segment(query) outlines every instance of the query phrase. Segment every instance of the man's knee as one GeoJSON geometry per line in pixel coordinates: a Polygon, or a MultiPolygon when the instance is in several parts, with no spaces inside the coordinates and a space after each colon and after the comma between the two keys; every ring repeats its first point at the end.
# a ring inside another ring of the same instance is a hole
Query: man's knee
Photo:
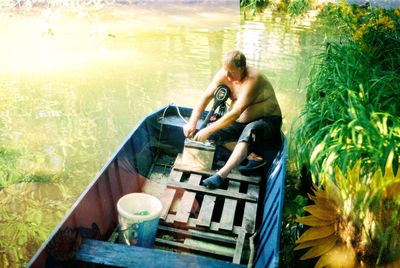
{"type": "Polygon", "coordinates": [[[235,147],[237,144],[237,142],[227,142],[223,144],[223,147],[229,150],[229,151],[233,151],[235,147]]]}

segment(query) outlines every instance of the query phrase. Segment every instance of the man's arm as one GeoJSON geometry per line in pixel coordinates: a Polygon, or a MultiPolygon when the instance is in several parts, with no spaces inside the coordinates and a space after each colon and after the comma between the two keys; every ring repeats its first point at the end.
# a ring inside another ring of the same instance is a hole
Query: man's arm
{"type": "Polygon", "coordinates": [[[242,86],[243,92],[238,98],[231,110],[228,112],[218,120],[207,127],[201,130],[196,134],[195,139],[199,141],[204,141],[213,133],[219,130],[227,127],[239,118],[242,113],[246,110],[248,106],[252,104],[256,98],[256,89],[254,81],[249,81],[242,86]]]}
{"type": "Polygon", "coordinates": [[[221,76],[221,71],[222,70],[218,71],[213,80],[209,85],[208,87],[200,99],[195,106],[193,110],[190,118],[188,123],[183,127],[184,134],[187,138],[193,136],[196,130],[196,126],[198,121],[201,116],[202,113],[212,99],[215,91],[219,84],[220,84],[221,76]]]}

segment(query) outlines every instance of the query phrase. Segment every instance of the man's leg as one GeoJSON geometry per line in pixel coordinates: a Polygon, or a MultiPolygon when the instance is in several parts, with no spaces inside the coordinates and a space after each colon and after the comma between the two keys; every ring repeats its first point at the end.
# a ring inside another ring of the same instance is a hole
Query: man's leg
{"type": "Polygon", "coordinates": [[[211,176],[202,182],[202,185],[206,186],[210,188],[218,188],[224,183],[224,179],[227,177],[231,170],[240,164],[247,156],[249,145],[247,142],[242,141],[237,143],[231,155],[225,165],[215,174],[211,176]]]}
{"type": "Polygon", "coordinates": [[[249,150],[253,152],[248,156],[248,160],[247,164],[239,167],[239,172],[243,175],[249,175],[254,172],[264,167],[268,162],[260,156],[255,153],[255,151],[261,152],[267,148],[271,148],[278,145],[280,138],[281,117],[273,116],[275,117],[264,118],[256,121],[252,127],[253,130],[249,141],[251,145],[249,150]],[[260,151],[260,148],[265,148],[263,149],[260,151]]]}
{"type": "Polygon", "coordinates": [[[217,172],[223,179],[226,178],[233,168],[237,167],[247,156],[249,145],[247,142],[238,142],[235,147],[231,155],[224,166],[217,172]]]}
{"type": "Polygon", "coordinates": [[[228,142],[223,144],[223,148],[224,147],[230,151],[232,152],[236,146],[237,145],[237,141],[233,141],[235,142],[228,142]]]}
{"type": "MultiPolygon", "coordinates": [[[[235,147],[238,143],[239,142],[228,142],[223,144],[223,147],[227,149],[232,153],[235,147]]],[[[248,153],[247,159],[249,160],[262,161],[263,159],[262,157],[253,152],[252,151],[249,155],[248,153]]],[[[253,142],[255,142],[255,137],[253,134],[252,140],[253,138],[253,142]]]]}

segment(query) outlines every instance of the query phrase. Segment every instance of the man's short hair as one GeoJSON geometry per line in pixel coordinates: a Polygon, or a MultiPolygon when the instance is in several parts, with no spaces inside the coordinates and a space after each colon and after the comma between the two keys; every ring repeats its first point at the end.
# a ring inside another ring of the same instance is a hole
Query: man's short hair
{"type": "Polygon", "coordinates": [[[235,50],[226,53],[224,59],[224,64],[228,64],[231,63],[237,68],[242,68],[246,67],[246,58],[244,54],[241,51],[235,50]]]}

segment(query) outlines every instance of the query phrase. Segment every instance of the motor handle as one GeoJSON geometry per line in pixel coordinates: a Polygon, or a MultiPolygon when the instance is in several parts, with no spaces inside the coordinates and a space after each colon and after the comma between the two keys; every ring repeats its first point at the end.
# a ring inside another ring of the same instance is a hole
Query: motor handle
{"type": "Polygon", "coordinates": [[[229,97],[229,87],[228,87],[225,85],[220,85],[214,93],[214,101],[212,107],[208,113],[205,119],[201,125],[199,129],[199,130],[205,128],[209,122],[211,116],[220,105],[224,104],[229,97]]]}

